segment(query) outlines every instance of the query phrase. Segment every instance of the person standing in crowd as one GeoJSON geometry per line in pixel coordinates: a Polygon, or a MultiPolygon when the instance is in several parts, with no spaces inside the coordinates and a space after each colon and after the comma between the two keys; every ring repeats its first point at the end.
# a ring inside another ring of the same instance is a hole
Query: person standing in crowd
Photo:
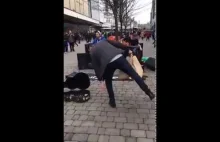
{"type": "Polygon", "coordinates": [[[155,22],[154,25],[152,27],[152,37],[154,46],[155,48],[155,22]]]}
{"type": "Polygon", "coordinates": [[[144,29],[141,33],[141,37],[143,41],[144,38],[144,29]]]}
{"type": "Polygon", "coordinates": [[[75,41],[77,45],[77,47],[79,43],[80,45],[80,37],[78,32],[76,32],[75,35],[75,41]],[[77,44],[77,40],[78,42],[78,44],[77,44]]]}
{"type": "Polygon", "coordinates": [[[105,39],[102,35],[100,31],[97,31],[96,34],[96,36],[93,41],[92,44],[95,44],[103,40],[105,40],[105,39]]]}
{"type": "Polygon", "coordinates": [[[70,45],[70,49],[72,51],[70,52],[75,51],[74,46],[74,36],[71,30],[69,30],[68,37],[68,41],[70,45]]]}
{"type": "Polygon", "coordinates": [[[115,99],[112,84],[112,78],[114,73],[116,69],[118,69],[124,72],[134,79],[139,86],[152,101],[155,97],[155,96],[148,87],[142,79],[136,72],[129,63],[123,55],[126,53],[123,50],[131,52],[134,48],[139,48],[139,46],[127,46],[121,43],[116,41],[107,40],[103,40],[91,46],[90,52],[92,60],[92,65],[95,71],[95,73],[99,81],[105,81],[106,86],[109,96],[109,105],[114,108],[116,107],[115,99]]]}
{"type": "Polygon", "coordinates": [[[64,53],[68,52],[68,33],[66,31],[64,34],[64,53]]]}

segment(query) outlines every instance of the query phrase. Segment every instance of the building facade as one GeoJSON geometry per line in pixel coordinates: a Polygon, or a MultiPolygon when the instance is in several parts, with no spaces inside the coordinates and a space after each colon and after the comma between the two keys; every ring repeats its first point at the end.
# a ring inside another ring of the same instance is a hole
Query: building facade
{"type": "Polygon", "coordinates": [[[69,29],[75,31],[87,31],[96,27],[100,26],[99,12],[97,3],[94,1],[100,1],[98,0],[64,0],[64,30],[69,29]]]}

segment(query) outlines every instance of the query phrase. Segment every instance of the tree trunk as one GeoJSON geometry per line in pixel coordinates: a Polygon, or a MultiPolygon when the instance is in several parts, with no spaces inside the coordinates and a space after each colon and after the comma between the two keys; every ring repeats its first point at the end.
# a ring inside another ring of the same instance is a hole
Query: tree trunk
{"type": "Polygon", "coordinates": [[[115,24],[115,31],[116,41],[118,41],[118,17],[117,12],[114,12],[115,24]]]}
{"type": "Polygon", "coordinates": [[[122,35],[123,31],[122,33],[123,27],[122,29],[123,24],[124,23],[120,22],[121,28],[121,37],[122,35]]]}

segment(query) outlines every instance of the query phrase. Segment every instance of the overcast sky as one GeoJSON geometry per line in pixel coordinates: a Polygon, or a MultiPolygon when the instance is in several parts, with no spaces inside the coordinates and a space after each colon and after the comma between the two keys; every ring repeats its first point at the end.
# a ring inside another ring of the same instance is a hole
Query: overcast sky
{"type": "Polygon", "coordinates": [[[150,16],[152,4],[151,5],[152,1],[153,0],[136,0],[138,1],[136,7],[136,8],[140,8],[142,9],[135,11],[136,15],[134,16],[135,20],[139,23],[140,21],[140,24],[145,24],[149,22],[150,22],[150,16]],[[144,7],[142,8],[140,7],[144,7]]]}

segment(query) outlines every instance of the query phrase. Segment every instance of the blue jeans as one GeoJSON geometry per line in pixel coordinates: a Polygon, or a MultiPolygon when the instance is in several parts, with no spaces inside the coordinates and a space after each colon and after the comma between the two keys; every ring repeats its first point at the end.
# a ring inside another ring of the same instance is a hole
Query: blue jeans
{"type": "Polygon", "coordinates": [[[132,79],[134,79],[141,89],[145,92],[146,92],[150,89],[148,87],[142,79],[136,72],[124,57],[123,56],[108,64],[105,70],[103,77],[105,81],[106,86],[109,96],[110,100],[115,101],[115,99],[112,84],[112,78],[114,73],[116,69],[118,69],[124,72],[129,75],[132,79]]]}

